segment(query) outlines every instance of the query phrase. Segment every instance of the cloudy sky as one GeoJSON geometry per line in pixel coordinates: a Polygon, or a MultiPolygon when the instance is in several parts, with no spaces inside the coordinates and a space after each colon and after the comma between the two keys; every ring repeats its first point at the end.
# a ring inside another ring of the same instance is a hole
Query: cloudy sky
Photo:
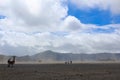
{"type": "Polygon", "coordinates": [[[0,54],[13,55],[30,55],[47,50],[51,50],[59,52],[63,52],[82,53],[92,53],[111,52],[116,53],[120,52],[120,0],[0,0],[0,54]]]}

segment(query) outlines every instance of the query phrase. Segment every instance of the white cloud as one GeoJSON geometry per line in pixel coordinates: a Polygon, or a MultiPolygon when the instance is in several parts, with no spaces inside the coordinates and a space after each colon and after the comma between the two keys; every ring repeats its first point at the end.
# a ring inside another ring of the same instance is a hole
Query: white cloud
{"type": "Polygon", "coordinates": [[[79,8],[85,10],[83,9],[96,8],[97,7],[103,10],[109,10],[109,8],[111,12],[116,15],[116,14],[120,14],[120,8],[118,7],[120,7],[119,3],[120,5],[120,0],[72,0],[70,1],[79,7],[79,8]]]}
{"type": "Polygon", "coordinates": [[[85,34],[87,33],[83,34],[85,33],[81,34],[78,34],[74,33],[76,34],[71,34],[67,36],[68,39],[70,43],[69,44],[71,43],[73,46],[74,44],[74,46],[72,51],[77,52],[77,51],[73,51],[77,49],[75,48],[77,48],[78,52],[86,52],[89,53],[94,52],[92,53],[97,52],[119,52],[119,48],[120,48],[119,44],[120,40],[119,41],[120,36],[116,34],[112,33],[113,34],[103,34],[105,33],[101,34],[89,34],[91,33],[85,34]]]}
{"type": "Polygon", "coordinates": [[[120,52],[120,38],[119,34],[115,32],[116,33],[109,33],[111,34],[103,33],[96,33],[98,34],[90,33],[78,33],[80,32],[72,33],[68,33],[67,35],[61,36],[54,34],[50,32],[34,33],[30,34],[15,32],[7,32],[1,31],[0,34],[1,35],[0,40],[0,52],[5,54],[9,54],[13,55],[14,54],[18,55],[33,54],[46,50],[50,50],[64,52],[82,53],[92,53],[109,52],[120,52]],[[13,51],[10,51],[11,50],[13,51]]]}
{"type": "Polygon", "coordinates": [[[62,26],[61,24],[61,29],[62,31],[71,32],[79,32],[90,31],[90,30],[98,28],[99,27],[93,24],[85,24],[80,21],[80,20],[73,16],[67,16],[63,21],[62,26]]]}
{"type": "MultiPolygon", "coordinates": [[[[34,54],[38,52],[50,49],[55,51],[66,52],[80,53],[85,52],[85,53],[96,52],[120,52],[120,44],[119,46],[120,40],[120,28],[120,24],[113,24],[101,26],[99,26],[92,24],[84,24],[74,16],[69,16],[67,13],[67,6],[61,3],[65,0],[14,0],[16,1],[10,0],[0,0],[0,10],[1,14],[5,15],[7,17],[4,19],[0,20],[0,53],[7,54],[14,54],[18,55],[29,54],[34,54]],[[101,34],[97,33],[89,33],[87,32],[92,32],[93,29],[95,29],[99,28],[107,30],[112,27],[116,30],[110,34],[104,33],[101,34]],[[63,34],[64,32],[68,34],[63,34]]],[[[86,6],[92,8],[95,6],[93,4],[98,4],[98,2],[96,1],[91,0],[91,2],[89,1],[91,4],[87,3],[83,0],[82,2],[83,2],[81,6],[84,7],[84,4],[89,6],[86,6]]],[[[108,8],[104,5],[105,7],[101,9],[106,9],[108,8]]],[[[112,7],[111,10],[112,12],[112,7]]]]}
{"type": "Polygon", "coordinates": [[[63,30],[67,30],[70,31],[68,30],[73,31],[77,31],[78,30],[79,31],[83,26],[81,22],[79,21],[81,20],[79,20],[73,16],[69,16],[65,18],[67,19],[64,20],[62,27],[63,25],[63,30]]]}
{"type": "Polygon", "coordinates": [[[42,31],[50,31],[58,29],[58,28],[55,27],[59,25],[60,25],[61,21],[67,14],[67,7],[62,5],[63,3],[63,1],[61,0],[55,0],[57,1],[51,0],[43,0],[45,1],[41,0],[14,0],[16,1],[10,0],[6,0],[4,1],[0,1],[2,5],[1,4],[0,8],[2,8],[2,10],[0,10],[0,12],[1,12],[7,17],[6,19],[8,20],[3,20],[2,22],[6,23],[6,21],[14,24],[10,24],[8,23],[6,24],[8,25],[3,24],[8,27],[7,25],[11,26],[14,26],[14,28],[8,28],[12,30],[14,30],[15,29],[20,31],[24,30],[24,31],[28,29],[32,31],[37,31],[35,30],[42,31]],[[7,9],[3,9],[3,7],[4,7],[7,9]]]}

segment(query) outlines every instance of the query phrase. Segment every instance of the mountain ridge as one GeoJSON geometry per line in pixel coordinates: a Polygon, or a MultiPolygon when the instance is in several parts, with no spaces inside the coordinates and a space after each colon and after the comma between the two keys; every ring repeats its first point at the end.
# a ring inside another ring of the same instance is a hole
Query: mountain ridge
{"type": "MultiPolygon", "coordinates": [[[[49,50],[42,52],[29,56],[31,55],[28,55],[19,57],[17,56],[16,60],[19,61],[23,62],[24,61],[70,61],[68,60],[77,61],[120,61],[120,53],[98,53],[94,54],[96,53],[90,54],[83,54],[85,53],[80,54],[66,53],[62,53],[56,52],[49,50]]],[[[8,60],[7,59],[11,56],[1,55],[0,55],[0,61],[8,60]]]]}

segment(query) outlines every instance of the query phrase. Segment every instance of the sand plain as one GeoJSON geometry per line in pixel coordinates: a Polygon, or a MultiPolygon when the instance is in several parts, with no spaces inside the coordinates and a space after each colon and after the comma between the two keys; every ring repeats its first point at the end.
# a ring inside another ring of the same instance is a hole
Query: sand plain
{"type": "Polygon", "coordinates": [[[8,64],[0,64],[0,80],[120,80],[120,63],[78,63],[74,64],[14,64],[16,65],[12,68],[8,68],[7,65],[8,64]]]}

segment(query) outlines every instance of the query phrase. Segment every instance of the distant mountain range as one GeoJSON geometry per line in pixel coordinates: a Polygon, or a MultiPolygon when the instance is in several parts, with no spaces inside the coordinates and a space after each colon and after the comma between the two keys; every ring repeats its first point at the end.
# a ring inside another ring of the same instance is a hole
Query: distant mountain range
{"type": "MultiPolygon", "coordinates": [[[[27,56],[16,57],[16,61],[22,62],[25,61],[25,62],[30,61],[71,61],[69,60],[76,61],[120,61],[120,53],[104,53],[90,54],[80,54],[66,53],[53,52],[53,51],[48,50],[31,56],[27,55],[27,56]]],[[[11,56],[0,55],[0,61],[5,61],[11,56]]]]}

